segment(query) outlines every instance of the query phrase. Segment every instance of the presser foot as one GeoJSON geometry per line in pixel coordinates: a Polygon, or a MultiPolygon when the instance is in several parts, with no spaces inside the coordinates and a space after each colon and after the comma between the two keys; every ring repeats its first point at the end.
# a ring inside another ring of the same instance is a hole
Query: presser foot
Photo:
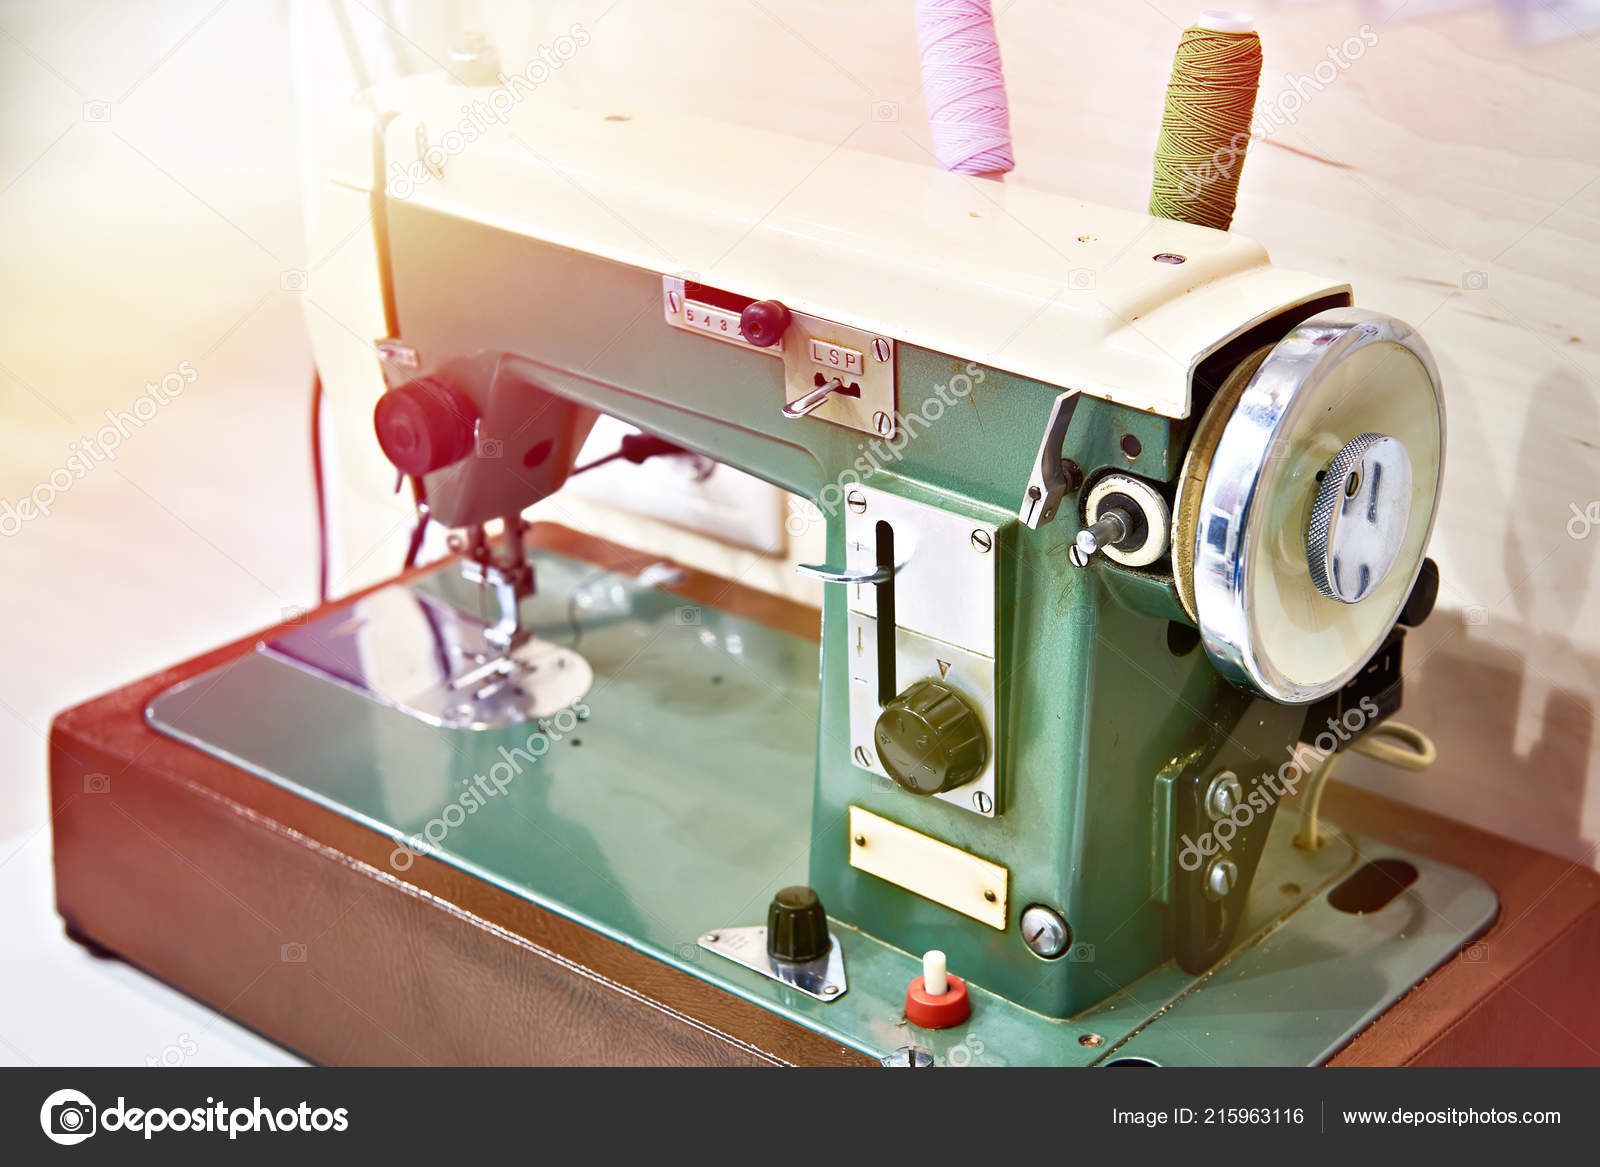
{"type": "Polygon", "coordinates": [[[550,716],[579,702],[593,684],[593,671],[586,659],[569,648],[541,640],[522,630],[512,645],[501,643],[494,627],[433,596],[397,585],[370,594],[342,611],[307,624],[259,646],[260,652],[433,726],[462,730],[483,730],[516,725],[550,716]]]}

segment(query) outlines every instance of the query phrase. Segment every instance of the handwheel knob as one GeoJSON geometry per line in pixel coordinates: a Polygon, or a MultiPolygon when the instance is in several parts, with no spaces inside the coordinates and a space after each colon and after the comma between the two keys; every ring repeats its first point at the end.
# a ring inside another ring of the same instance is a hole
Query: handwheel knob
{"type": "Polygon", "coordinates": [[[1366,432],[1349,441],[1324,469],[1308,522],[1306,546],[1311,580],[1322,596],[1353,605],[1372,593],[1387,577],[1403,546],[1412,499],[1412,466],[1405,446],[1394,437],[1366,432]]]}
{"type": "Polygon", "coordinates": [[[403,473],[416,478],[459,461],[473,452],[479,412],[470,397],[439,377],[421,377],[381,395],[374,410],[374,426],[383,453],[403,473]]]}

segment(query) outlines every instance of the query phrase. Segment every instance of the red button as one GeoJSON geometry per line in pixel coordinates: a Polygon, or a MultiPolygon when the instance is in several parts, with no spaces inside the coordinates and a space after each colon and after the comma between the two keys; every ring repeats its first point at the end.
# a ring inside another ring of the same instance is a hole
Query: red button
{"type": "Polygon", "coordinates": [[[927,992],[921,975],[911,981],[908,987],[905,1005],[906,1018],[913,1024],[926,1029],[942,1029],[958,1025],[969,1019],[971,1007],[967,989],[963,979],[947,974],[948,990],[940,996],[933,996],[927,992]]]}

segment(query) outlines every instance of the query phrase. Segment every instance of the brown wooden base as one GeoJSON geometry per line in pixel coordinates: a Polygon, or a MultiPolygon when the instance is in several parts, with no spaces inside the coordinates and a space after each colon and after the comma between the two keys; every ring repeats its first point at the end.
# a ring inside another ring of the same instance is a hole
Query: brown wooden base
{"type": "MultiPolygon", "coordinates": [[[[349,819],[148,728],[144,705],[164,689],[250,650],[268,632],[241,641],[64,712],[52,726],[50,761],[58,908],[72,937],[108,950],[314,1061],[333,1064],[872,1064],[871,1059],[436,860],[422,857],[400,878],[387,863],[393,844],[349,819]]],[[[1486,935],[1405,997],[1333,1059],[1335,1065],[1600,1064],[1600,1015],[1589,986],[1600,963],[1600,876],[1586,868],[1377,797],[1337,786],[1326,797],[1328,816],[1345,827],[1474,871],[1498,890],[1502,915],[1486,935]]],[[[690,570],[676,592],[814,638],[815,611],[690,570]]],[[[610,567],[637,569],[653,559],[546,524],[529,533],[533,544],[610,567]]]]}

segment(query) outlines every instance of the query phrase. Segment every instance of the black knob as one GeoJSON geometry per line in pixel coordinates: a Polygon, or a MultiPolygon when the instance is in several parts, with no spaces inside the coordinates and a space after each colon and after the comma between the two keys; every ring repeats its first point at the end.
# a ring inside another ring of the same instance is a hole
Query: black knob
{"type": "Polygon", "coordinates": [[[438,377],[421,377],[381,395],[374,410],[374,425],[381,448],[390,461],[402,472],[415,478],[459,461],[473,452],[478,412],[469,396],[438,377]]]}
{"type": "Polygon", "coordinates": [[[777,300],[754,301],[744,308],[740,318],[740,331],[746,340],[759,347],[770,347],[780,343],[790,323],[791,315],[787,307],[777,300]]]}
{"type": "Polygon", "coordinates": [[[1424,558],[1416,581],[1398,617],[1398,623],[1408,627],[1419,627],[1433,611],[1439,590],[1440,580],[1437,564],[1430,558],[1424,558]]]}
{"type": "Polygon", "coordinates": [[[958,787],[977,777],[987,758],[987,737],[976,712],[956,690],[942,682],[927,680],[917,682],[883,707],[873,732],[879,760],[891,777],[902,787],[913,794],[932,795],[958,787]]]}
{"type": "Polygon", "coordinates": [[[825,911],[815,892],[807,886],[790,886],[779,891],[769,905],[767,942],[769,954],[780,959],[799,962],[809,961],[825,955],[831,946],[825,911]]]}

